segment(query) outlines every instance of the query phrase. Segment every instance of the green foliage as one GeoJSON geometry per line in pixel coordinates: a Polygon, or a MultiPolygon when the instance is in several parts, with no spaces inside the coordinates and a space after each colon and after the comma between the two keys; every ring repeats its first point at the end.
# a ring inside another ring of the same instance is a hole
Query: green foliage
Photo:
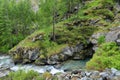
{"type": "Polygon", "coordinates": [[[17,44],[17,43],[23,39],[32,32],[33,32],[31,27],[29,27],[33,24],[31,23],[34,22],[34,16],[35,14],[32,10],[30,6],[31,6],[30,1],[28,0],[29,1],[24,0],[24,1],[21,0],[17,2],[14,0],[1,0],[0,5],[0,52],[6,52],[11,48],[17,44]]]}
{"type": "Polygon", "coordinates": [[[58,37],[56,40],[57,43],[62,44],[66,43],[69,44],[73,45],[81,43],[85,43],[86,45],[86,39],[88,39],[92,34],[95,30],[97,28],[93,27],[89,27],[83,26],[85,27],[70,26],[63,26],[66,28],[60,28],[60,26],[57,30],[56,28],[56,34],[58,37]]]}
{"type": "Polygon", "coordinates": [[[40,77],[39,73],[32,71],[25,72],[25,71],[20,70],[16,72],[10,72],[8,76],[4,77],[1,79],[0,80],[45,80],[41,75],[40,77]]]}
{"type": "Polygon", "coordinates": [[[101,44],[105,42],[105,36],[100,36],[98,39],[98,44],[101,44]]]}
{"type": "Polygon", "coordinates": [[[115,42],[110,42],[108,43],[103,43],[98,49],[91,60],[87,63],[86,67],[88,68],[86,69],[100,70],[104,70],[106,68],[112,68],[113,67],[117,69],[120,69],[120,61],[119,63],[120,59],[120,57],[119,59],[120,55],[119,52],[120,54],[120,49],[119,48],[116,44],[115,42]]]}

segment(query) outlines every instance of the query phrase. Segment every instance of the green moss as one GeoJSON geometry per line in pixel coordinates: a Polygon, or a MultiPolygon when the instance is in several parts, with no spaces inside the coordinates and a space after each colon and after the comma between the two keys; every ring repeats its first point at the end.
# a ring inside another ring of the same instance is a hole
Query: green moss
{"type": "Polygon", "coordinates": [[[97,70],[101,70],[100,71],[105,69],[106,68],[112,68],[113,67],[117,69],[120,69],[120,61],[119,63],[120,59],[120,57],[119,59],[120,55],[120,53],[119,55],[120,51],[119,47],[115,44],[117,43],[111,42],[108,43],[103,43],[96,52],[91,60],[87,63],[86,68],[87,66],[87,69],[97,70]]]}

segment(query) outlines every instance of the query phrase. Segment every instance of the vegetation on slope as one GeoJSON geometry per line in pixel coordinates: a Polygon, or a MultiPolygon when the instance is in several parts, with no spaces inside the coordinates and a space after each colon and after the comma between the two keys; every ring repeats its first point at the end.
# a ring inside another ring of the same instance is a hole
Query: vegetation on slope
{"type": "Polygon", "coordinates": [[[35,18],[35,13],[33,11],[30,6],[31,6],[31,3],[30,2],[25,0],[23,1],[16,2],[16,0],[0,0],[0,52],[6,53],[6,52],[17,44],[28,35],[32,33],[34,28],[31,26],[33,26],[32,22],[33,23],[35,19],[34,16],[35,18]]]}
{"type": "MultiPolygon", "coordinates": [[[[42,54],[39,55],[40,58],[50,57],[52,55],[60,53],[61,50],[67,46],[75,46],[78,44],[82,43],[86,45],[87,45],[87,41],[91,35],[95,32],[104,31],[108,31],[111,26],[111,22],[114,22],[115,10],[114,5],[114,1],[112,0],[99,0],[85,1],[85,4],[78,10],[74,12],[74,11],[72,13],[72,8],[74,9],[74,5],[76,5],[78,4],[74,3],[73,4],[71,8],[71,12],[69,13],[70,9],[66,5],[67,9],[65,10],[60,10],[60,5],[58,7],[58,4],[65,5],[67,2],[68,1],[62,1],[58,3],[56,5],[56,15],[52,15],[53,11],[54,13],[53,7],[54,9],[54,3],[56,2],[50,3],[49,3],[49,0],[48,1],[48,2],[43,3],[43,5],[46,4],[45,7],[41,5],[41,7],[38,12],[37,15],[38,22],[41,26],[40,30],[37,31],[32,34],[22,41],[16,46],[12,49],[11,48],[10,52],[16,51],[20,47],[24,49],[33,49],[38,48],[42,54]],[[53,32],[52,28],[53,16],[56,20],[55,24],[55,41],[53,41],[53,32]],[[67,20],[62,21],[61,17],[65,18],[67,20]],[[47,12],[46,11],[47,9],[50,14],[43,14],[47,12]],[[37,39],[35,38],[40,37],[41,35],[41,39],[37,39]],[[38,19],[38,15],[40,13],[39,17],[42,17],[38,19]],[[41,18],[42,19],[44,20],[42,22],[41,18]],[[64,16],[65,15],[67,16],[64,16]]],[[[22,53],[18,54],[20,55],[16,54],[14,57],[19,59],[22,53]]],[[[75,2],[77,2],[76,0],[75,2]]]]}
{"type": "MultiPolygon", "coordinates": [[[[10,52],[16,51],[16,50],[20,48],[25,49],[39,49],[40,54],[39,55],[40,58],[44,58],[49,57],[52,55],[60,53],[61,50],[67,46],[75,46],[78,44],[82,43],[87,46],[87,41],[91,35],[95,32],[103,31],[108,31],[110,27],[114,27],[115,26],[120,25],[118,16],[119,17],[120,12],[116,12],[115,6],[114,8],[115,2],[112,0],[85,0],[87,1],[80,0],[82,1],[76,0],[68,0],[70,1],[64,0],[53,0],[53,2],[50,1],[52,0],[46,0],[46,2],[43,0],[38,1],[42,4],[38,5],[41,6],[35,14],[31,8],[31,4],[28,0],[27,2],[24,0],[17,3],[15,2],[17,1],[11,0],[9,3],[9,0],[1,0],[0,5],[0,41],[1,39],[0,46],[0,52],[7,52],[11,48],[10,52]],[[55,40],[53,40],[53,35],[52,24],[56,25],[55,26],[55,40]],[[115,13],[119,13],[119,14],[115,15],[115,13]],[[29,36],[27,35],[32,34],[29,36]],[[37,31],[35,30],[38,29],[37,31]]],[[[19,53],[12,56],[16,59],[19,59],[24,56],[21,56],[22,53],[19,52],[19,53]]],[[[108,67],[114,67],[112,62],[111,66],[107,65],[104,66],[104,61],[103,64],[102,68],[99,67],[94,69],[96,69],[101,70],[108,66],[108,67]]],[[[98,52],[103,51],[105,55],[106,54],[110,51],[104,52],[107,51],[101,48],[100,51],[98,50],[95,55],[99,54],[98,53],[98,52]]],[[[91,67],[92,63],[88,64],[88,68],[93,69],[95,68],[91,67]]],[[[119,53],[120,52],[115,49],[111,48],[115,53],[119,53]]],[[[114,44],[112,43],[105,43],[105,45],[100,45],[103,46],[103,47],[108,44],[114,44]]],[[[94,57],[93,55],[93,61],[96,56],[94,57]]],[[[115,44],[113,46],[117,47],[115,44]]],[[[94,60],[97,61],[98,58],[94,60]]],[[[111,59],[113,59],[114,60],[112,56],[111,59]]],[[[117,68],[119,67],[114,66],[117,68]]],[[[114,63],[114,64],[118,65],[115,63],[114,63]]],[[[105,61],[107,60],[106,58],[105,61]]]]}
{"type": "Polygon", "coordinates": [[[104,43],[100,45],[98,49],[91,60],[87,63],[86,67],[88,68],[86,69],[95,70],[100,70],[100,71],[105,69],[106,68],[112,68],[113,67],[117,69],[120,69],[120,57],[119,59],[120,55],[120,51],[119,48],[116,44],[115,42],[107,42],[109,43],[104,43]]]}

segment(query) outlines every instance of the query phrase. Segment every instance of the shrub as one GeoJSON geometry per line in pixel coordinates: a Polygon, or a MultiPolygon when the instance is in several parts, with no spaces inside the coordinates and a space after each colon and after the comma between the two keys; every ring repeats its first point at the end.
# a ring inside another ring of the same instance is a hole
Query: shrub
{"type": "Polygon", "coordinates": [[[92,59],[87,63],[86,67],[87,69],[100,70],[100,71],[105,69],[106,68],[112,68],[113,67],[117,69],[120,69],[120,61],[119,63],[120,59],[119,56],[120,58],[120,50],[118,46],[117,46],[115,42],[107,42],[109,43],[104,43],[100,45],[98,49],[95,53],[92,59]]]}
{"type": "Polygon", "coordinates": [[[34,71],[29,71],[27,72],[20,70],[16,72],[10,72],[10,74],[9,75],[5,77],[0,79],[1,80],[45,80],[43,77],[39,75],[40,74],[34,71]]]}
{"type": "Polygon", "coordinates": [[[105,42],[105,36],[100,36],[98,39],[98,44],[101,44],[105,42]]]}

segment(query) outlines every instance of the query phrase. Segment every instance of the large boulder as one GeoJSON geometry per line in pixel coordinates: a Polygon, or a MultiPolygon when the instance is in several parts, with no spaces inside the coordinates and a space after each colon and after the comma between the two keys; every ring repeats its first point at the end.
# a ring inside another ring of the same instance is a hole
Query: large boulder
{"type": "Polygon", "coordinates": [[[120,25],[119,27],[111,28],[109,32],[107,34],[105,38],[106,38],[106,42],[112,42],[117,40],[120,39],[120,25]]]}
{"type": "Polygon", "coordinates": [[[93,48],[94,52],[98,47],[98,40],[101,36],[105,36],[105,42],[116,42],[120,47],[120,26],[116,27],[110,28],[108,32],[99,32],[92,35],[90,39],[91,43],[94,45],[93,48]]]}

